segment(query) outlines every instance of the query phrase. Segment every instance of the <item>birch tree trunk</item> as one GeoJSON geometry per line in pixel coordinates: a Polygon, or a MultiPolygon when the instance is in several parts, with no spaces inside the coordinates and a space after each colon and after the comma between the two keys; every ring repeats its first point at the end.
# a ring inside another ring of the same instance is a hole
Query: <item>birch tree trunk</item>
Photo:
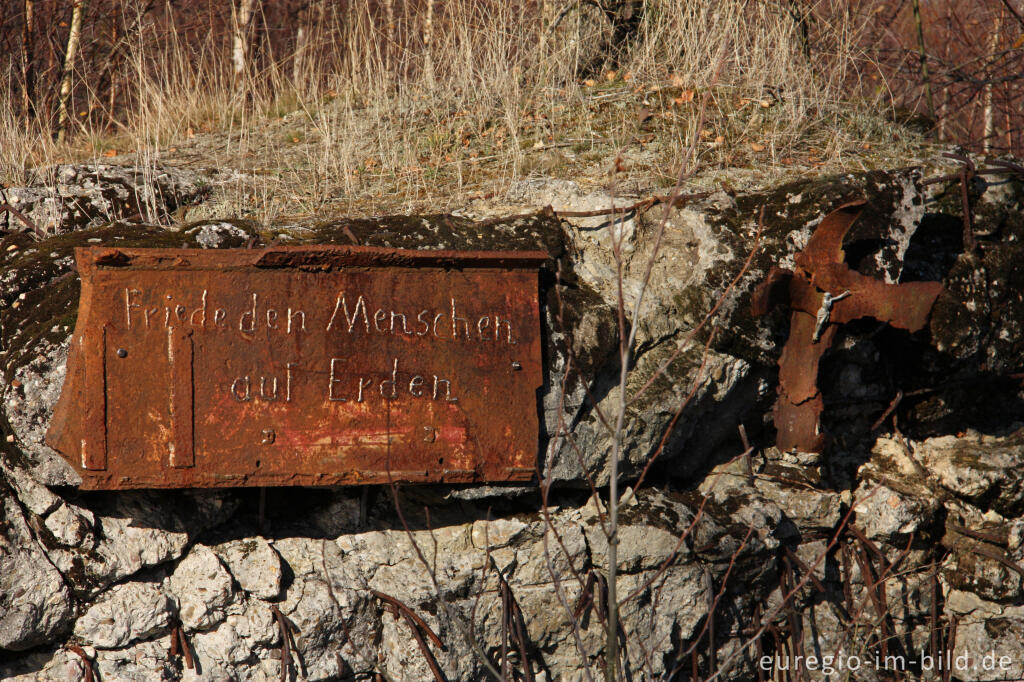
{"type": "Polygon", "coordinates": [[[33,0],[24,0],[24,13],[22,59],[22,97],[23,101],[22,110],[27,122],[35,116],[34,95],[34,48],[33,44],[34,22],[33,14],[34,6],[33,0]]]}
{"type": "Polygon", "coordinates": [[[432,46],[433,26],[434,0],[427,0],[426,5],[426,13],[423,32],[424,66],[424,76],[427,87],[432,89],[435,83],[433,58],[431,50],[432,46]]]}
{"type": "Polygon", "coordinates": [[[239,0],[238,6],[232,4],[233,12],[233,27],[234,31],[232,55],[233,70],[236,80],[247,72],[248,67],[250,27],[254,11],[256,0],[239,0]]]}
{"type": "Polygon", "coordinates": [[[384,33],[385,37],[383,50],[386,67],[390,69],[392,62],[392,54],[394,43],[395,24],[394,19],[394,0],[384,0],[385,18],[385,29],[384,33]]]}
{"type": "Polygon", "coordinates": [[[74,63],[80,42],[83,10],[85,5],[85,0],[73,0],[72,18],[64,60],[59,94],[58,115],[58,141],[62,143],[66,135],[66,129],[70,118],[68,108],[72,91],[72,78],[74,63]]]}
{"type": "Polygon", "coordinates": [[[108,115],[110,123],[113,124],[115,117],[116,98],[117,86],[117,70],[116,65],[118,40],[117,21],[111,21],[111,40],[112,52],[110,58],[110,63],[108,66],[110,73],[108,100],[108,115]]]}
{"type": "Polygon", "coordinates": [[[293,55],[292,74],[292,84],[297,90],[299,87],[299,83],[305,64],[305,57],[306,47],[308,40],[306,25],[310,15],[310,9],[305,9],[300,11],[297,17],[298,26],[296,31],[295,44],[295,50],[293,55]]]}
{"type": "MultiPolygon", "coordinates": [[[[994,87],[992,81],[993,76],[991,72],[986,74],[986,83],[984,87],[983,124],[983,151],[986,155],[991,152],[992,141],[995,136],[994,119],[994,100],[993,95],[994,87]]],[[[1000,42],[1004,12],[1001,10],[998,16],[988,44],[988,57],[990,62],[994,60],[996,52],[1000,42]]]]}

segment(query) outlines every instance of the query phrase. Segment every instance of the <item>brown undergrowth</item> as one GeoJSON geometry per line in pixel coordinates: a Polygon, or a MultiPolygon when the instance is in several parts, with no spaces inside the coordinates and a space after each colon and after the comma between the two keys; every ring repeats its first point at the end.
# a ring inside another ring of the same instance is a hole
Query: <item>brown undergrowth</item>
{"type": "MultiPolygon", "coordinates": [[[[857,24],[823,0],[822,15],[836,18],[814,24],[814,50],[807,54],[801,29],[782,4],[669,0],[646,2],[642,20],[628,43],[609,46],[614,27],[588,3],[567,6],[458,0],[450,3],[386,4],[362,2],[304,13],[297,24],[269,29],[305,32],[282,54],[263,46],[237,74],[228,36],[211,31],[204,38],[165,30],[176,21],[173,8],[156,23],[126,14],[114,97],[94,83],[87,65],[77,67],[72,109],[77,111],[67,142],[57,144],[51,122],[19,116],[14,96],[0,107],[0,182],[16,186],[32,167],[87,158],[142,165],[162,164],[228,168],[238,171],[194,217],[247,215],[267,223],[290,214],[372,213],[452,210],[475,198],[499,197],[516,180],[539,176],[571,179],[590,186],[607,186],[613,168],[617,190],[644,196],[669,185],[694,133],[703,172],[693,182],[709,186],[763,184],[784,177],[900,164],[916,141],[913,135],[882,120],[869,103],[844,100],[844,85],[858,69],[857,24]],[[733,39],[718,81],[710,87],[718,47],[733,39]],[[701,123],[697,104],[710,97],[701,123]]],[[[251,51],[262,47],[255,34],[251,51]]]]}

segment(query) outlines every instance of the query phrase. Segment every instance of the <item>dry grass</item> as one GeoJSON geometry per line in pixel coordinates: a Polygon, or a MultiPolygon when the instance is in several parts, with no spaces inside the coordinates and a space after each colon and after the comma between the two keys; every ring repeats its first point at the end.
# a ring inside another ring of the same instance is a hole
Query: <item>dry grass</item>
{"type": "MultiPolygon", "coordinates": [[[[727,64],[710,97],[698,158],[702,171],[694,182],[764,183],[785,175],[897,163],[913,140],[872,113],[868,105],[843,102],[843,87],[857,67],[856,26],[817,20],[811,57],[804,55],[798,27],[782,5],[738,0],[650,0],[639,33],[613,65],[602,61],[601,47],[612,32],[605,18],[586,6],[568,11],[553,29],[559,5],[435,0],[432,32],[425,34],[425,5],[403,6],[389,27],[381,4],[362,1],[341,12],[326,10],[307,18],[311,42],[301,54],[277,56],[240,78],[232,76],[228,41],[210,39],[205,45],[182,44],[174,37],[157,42],[143,31],[133,38],[125,76],[127,105],[106,130],[89,130],[83,123],[70,146],[57,146],[44,129],[27,130],[9,113],[0,113],[0,182],[16,184],[26,167],[117,152],[120,160],[234,168],[244,172],[207,211],[249,214],[268,222],[284,214],[453,209],[475,196],[499,195],[513,181],[536,174],[575,179],[587,184],[606,184],[617,166],[616,187],[642,193],[670,183],[697,124],[698,107],[720,49],[727,44],[727,64]]],[[[822,17],[847,15],[822,7],[822,17]]]]}

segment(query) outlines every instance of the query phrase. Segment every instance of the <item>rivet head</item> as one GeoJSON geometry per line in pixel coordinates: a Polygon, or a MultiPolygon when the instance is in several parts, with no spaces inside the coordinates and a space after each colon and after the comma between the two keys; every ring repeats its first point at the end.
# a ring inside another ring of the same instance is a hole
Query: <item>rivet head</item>
{"type": "Polygon", "coordinates": [[[276,439],[276,432],[272,429],[264,429],[262,432],[262,444],[273,444],[276,439]]]}
{"type": "Polygon", "coordinates": [[[517,361],[513,361],[511,366],[513,371],[519,371],[523,368],[522,367],[521,363],[517,361]]]}
{"type": "Polygon", "coordinates": [[[119,358],[123,358],[127,357],[128,353],[128,351],[127,350],[123,348],[119,348],[116,352],[116,353],[119,358]]]}

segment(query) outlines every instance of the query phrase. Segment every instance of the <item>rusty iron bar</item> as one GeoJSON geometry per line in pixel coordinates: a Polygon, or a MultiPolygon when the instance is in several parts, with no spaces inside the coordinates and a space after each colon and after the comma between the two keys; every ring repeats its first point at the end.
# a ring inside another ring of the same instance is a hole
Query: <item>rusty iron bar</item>
{"type": "Polygon", "coordinates": [[[596,577],[592,568],[589,573],[583,589],[578,598],[573,613],[572,621],[578,621],[583,617],[590,606],[594,604],[594,600],[593,591],[597,584],[596,577]]]}
{"type": "Polygon", "coordinates": [[[869,430],[872,432],[881,427],[886,420],[896,409],[904,397],[904,393],[902,390],[898,390],[896,395],[887,407],[875,422],[871,426],[869,430]]]}
{"type": "Polygon", "coordinates": [[[884,552],[864,534],[855,524],[851,522],[847,526],[847,530],[856,537],[857,540],[879,558],[883,571],[886,573],[890,572],[894,564],[890,562],[884,552]]]}
{"type": "Polygon", "coordinates": [[[883,658],[888,655],[888,645],[891,635],[888,622],[888,612],[884,592],[884,582],[876,582],[876,575],[873,564],[864,546],[862,545],[855,550],[855,555],[860,565],[865,588],[878,616],[878,622],[881,629],[881,636],[879,640],[881,651],[883,658]]]}
{"type": "Polygon", "coordinates": [[[371,594],[383,603],[383,607],[393,615],[396,619],[400,618],[405,621],[412,633],[436,682],[447,682],[447,678],[423,637],[424,633],[442,652],[447,650],[442,641],[419,615],[397,598],[379,591],[370,589],[371,594]]]}
{"type": "MultiPolygon", "coordinates": [[[[521,670],[526,682],[534,682],[534,677],[529,658],[528,640],[526,634],[526,627],[521,609],[506,579],[492,557],[490,557],[492,566],[497,574],[499,583],[499,589],[502,601],[505,624],[502,628],[503,632],[510,632],[514,643],[520,654],[521,670]]],[[[503,663],[503,670],[506,666],[507,654],[503,663]]]]}
{"type": "MultiPolygon", "coordinates": [[[[1024,166],[1000,159],[989,160],[990,165],[999,166],[996,168],[976,168],[972,174],[980,176],[991,175],[1024,175],[1024,166]]],[[[943,182],[958,181],[960,177],[959,171],[954,173],[931,177],[921,181],[922,186],[926,186],[943,182]]],[[[946,154],[947,158],[954,159],[963,163],[968,163],[965,156],[946,154]]]]}
{"type": "Polygon", "coordinates": [[[40,239],[46,236],[44,231],[40,229],[37,225],[20,211],[12,206],[8,203],[2,203],[0,206],[0,213],[9,213],[17,218],[33,232],[40,239]]]}
{"type": "Polygon", "coordinates": [[[783,548],[786,558],[794,564],[807,575],[810,581],[821,594],[827,596],[828,592],[820,581],[795,552],[788,547],[783,546],[783,548]]]}
{"type": "Polygon", "coordinates": [[[1009,542],[1009,531],[1004,528],[1002,533],[980,531],[968,528],[959,524],[947,521],[946,528],[962,535],[1005,547],[1007,547],[1009,542]]]}
{"type": "Polygon", "coordinates": [[[937,565],[930,575],[931,589],[931,600],[929,617],[930,623],[929,634],[931,654],[934,660],[941,660],[938,606],[939,592],[938,570],[937,565]]]}
{"type": "Polygon", "coordinates": [[[703,567],[704,575],[708,585],[707,604],[708,611],[707,616],[707,628],[708,648],[707,659],[709,676],[713,677],[718,673],[717,656],[717,652],[715,642],[715,618],[716,602],[713,577],[706,563],[703,567]]]}
{"type": "Polygon", "coordinates": [[[68,644],[66,648],[77,655],[81,659],[83,666],[83,682],[97,682],[97,677],[92,659],[86,653],[82,647],[74,644],[68,644]]]}
{"type": "Polygon", "coordinates": [[[305,675],[304,664],[295,642],[294,635],[299,633],[299,629],[285,616],[275,604],[271,604],[270,607],[275,620],[278,626],[281,637],[281,657],[280,678],[281,682],[287,682],[290,672],[297,661],[301,672],[305,675]]]}
{"type": "Polygon", "coordinates": [[[508,592],[504,589],[500,587],[501,611],[501,627],[500,631],[501,651],[501,670],[502,680],[506,680],[510,678],[509,644],[509,613],[511,608],[509,603],[508,592]]]}
{"type": "Polygon", "coordinates": [[[66,381],[46,438],[83,475],[82,489],[374,484],[393,482],[442,482],[529,481],[535,477],[539,430],[536,391],[542,384],[538,270],[549,258],[544,252],[416,251],[353,246],[279,247],[234,250],[89,248],[76,250],[82,293],[66,381]]]}
{"type": "Polygon", "coordinates": [[[840,542],[841,569],[843,596],[847,612],[850,614],[851,624],[853,623],[853,617],[854,613],[851,581],[852,561],[850,554],[851,550],[848,542],[840,542]]]}
{"type": "MultiPolygon", "coordinates": [[[[946,652],[951,652],[955,646],[959,619],[956,614],[951,614],[947,634],[945,639],[944,648],[946,652]]],[[[942,678],[943,682],[950,682],[952,678],[952,666],[947,665],[943,667],[942,678]]]]}
{"type": "MultiPolygon", "coordinates": [[[[763,634],[758,634],[755,641],[756,659],[758,663],[755,667],[757,671],[758,678],[758,682],[765,682],[765,672],[759,664],[763,656],[763,645],[762,640],[763,634]]],[[[753,622],[750,629],[755,632],[758,630],[761,624],[762,613],[761,608],[761,603],[757,602],[754,607],[753,618],[753,622]]]]}
{"type": "Polygon", "coordinates": [[[376,590],[370,589],[370,593],[378,599],[395,607],[398,611],[412,619],[416,626],[421,629],[440,650],[447,651],[446,647],[441,640],[424,620],[414,611],[400,600],[392,596],[376,590]]]}
{"type": "Polygon", "coordinates": [[[424,639],[422,631],[417,625],[416,621],[406,611],[400,611],[392,605],[388,604],[385,608],[389,608],[396,617],[401,617],[409,627],[426,661],[428,666],[432,673],[436,682],[448,682],[446,677],[438,662],[424,639]]]}
{"type": "Polygon", "coordinates": [[[960,186],[963,220],[963,248],[965,252],[972,253],[976,251],[977,247],[977,243],[974,235],[970,203],[969,198],[968,185],[973,174],[968,170],[968,165],[963,165],[960,171],[960,186]]]}
{"type": "MultiPolygon", "coordinates": [[[[788,623],[793,654],[798,658],[790,660],[803,660],[803,643],[801,617],[796,607],[796,602],[798,595],[795,590],[796,581],[793,574],[792,565],[784,554],[781,558],[781,569],[779,573],[780,586],[780,595],[792,595],[786,602],[786,615],[788,623]]],[[[803,668],[799,665],[794,665],[792,670],[795,681],[799,682],[804,679],[803,668]]]]}
{"type": "Polygon", "coordinates": [[[753,453],[754,449],[749,440],[744,424],[740,423],[738,426],[738,430],[744,450],[740,456],[744,458],[746,471],[748,482],[752,488],[755,484],[755,474],[753,468],[753,453]]]}
{"type": "Polygon", "coordinates": [[[179,622],[173,625],[171,631],[171,641],[168,655],[171,658],[184,657],[186,667],[189,669],[195,669],[195,663],[190,645],[185,636],[182,624],[179,622]]]}
{"type": "Polygon", "coordinates": [[[535,218],[539,216],[566,218],[596,217],[610,215],[624,215],[636,212],[642,213],[660,204],[669,204],[673,207],[680,207],[692,201],[699,200],[711,196],[712,192],[698,192],[689,194],[667,195],[653,195],[637,202],[621,207],[583,211],[556,210],[550,205],[544,207],[537,212],[492,218],[480,222],[477,227],[482,228],[522,219],[535,218]]]}
{"type": "MultiPolygon", "coordinates": [[[[766,623],[765,628],[772,637],[774,652],[777,657],[782,655],[785,645],[785,639],[782,633],[774,623],[766,623]]],[[[787,681],[789,678],[789,665],[783,677],[787,681]]]]}

